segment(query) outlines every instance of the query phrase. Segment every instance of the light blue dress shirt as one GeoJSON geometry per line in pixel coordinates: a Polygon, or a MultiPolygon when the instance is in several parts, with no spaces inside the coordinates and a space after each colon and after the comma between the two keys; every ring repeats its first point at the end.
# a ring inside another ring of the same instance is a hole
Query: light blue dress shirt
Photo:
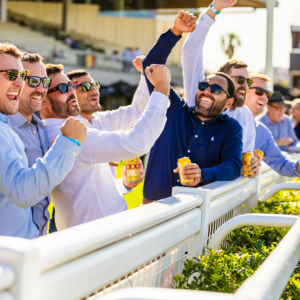
{"type": "Polygon", "coordinates": [[[258,149],[264,152],[264,156],[263,161],[267,163],[270,167],[283,176],[300,176],[300,175],[296,170],[299,161],[289,161],[286,157],[282,155],[281,151],[276,144],[271,132],[266,126],[259,121],[255,120],[256,135],[255,144],[255,149],[258,149]]]}
{"type": "MultiPolygon", "coordinates": [[[[271,132],[275,140],[276,140],[283,137],[290,137],[293,139],[293,143],[289,146],[294,146],[298,143],[298,139],[294,131],[294,127],[290,118],[286,115],[285,114],[283,118],[280,122],[276,123],[272,122],[269,117],[267,113],[262,116],[262,117],[258,118],[258,122],[259,121],[265,125],[271,132]]],[[[285,146],[278,147],[282,150],[286,150],[288,148],[285,146]]]]}
{"type": "Polygon", "coordinates": [[[0,235],[28,238],[34,238],[38,236],[39,232],[38,228],[33,220],[33,206],[45,198],[53,188],[61,182],[73,166],[75,159],[80,151],[80,147],[60,134],[52,147],[43,158],[38,159],[32,168],[28,168],[28,162],[25,151],[24,145],[18,135],[14,132],[6,115],[0,113],[0,138],[1,142],[0,153],[0,235]]]}
{"type": "MultiPolygon", "coordinates": [[[[16,132],[22,141],[25,147],[25,151],[28,161],[28,167],[32,167],[36,162],[37,159],[43,157],[48,150],[48,146],[49,144],[46,132],[42,121],[37,116],[33,114],[33,121],[35,124],[30,123],[19,111],[15,115],[8,115],[9,120],[13,130],[16,132]]],[[[39,235],[47,234],[47,227],[50,216],[47,208],[48,208],[50,201],[50,197],[49,195],[40,202],[33,206],[33,218],[35,223],[38,227],[39,231],[39,235]]]]}

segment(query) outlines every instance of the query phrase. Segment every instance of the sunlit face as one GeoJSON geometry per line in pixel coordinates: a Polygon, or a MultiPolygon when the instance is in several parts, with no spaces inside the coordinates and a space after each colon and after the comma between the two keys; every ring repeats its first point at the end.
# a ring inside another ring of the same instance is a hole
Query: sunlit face
{"type": "MultiPolygon", "coordinates": [[[[267,104],[268,100],[266,93],[262,95],[258,95],[256,94],[256,90],[251,88],[248,92],[246,98],[246,104],[251,111],[255,117],[260,114],[263,113],[264,108],[267,104]]],[[[253,83],[251,87],[256,87],[261,88],[266,90],[268,89],[267,82],[261,79],[257,78],[253,78],[253,83]]]]}
{"type": "MultiPolygon", "coordinates": [[[[38,87],[30,87],[28,84],[28,80],[25,80],[25,85],[23,90],[20,96],[19,111],[28,115],[32,115],[32,114],[41,110],[42,108],[42,104],[45,98],[47,91],[43,86],[42,81],[38,87]]],[[[43,78],[47,76],[45,68],[42,62],[31,63],[27,62],[22,62],[23,68],[29,70],[29,76],[35,76],[43,78]]]]}
{"type": "MultiPolygon", "coordinates": [[[[76,93],[80,109],[82,113],[89,113],[91,114],[98,111],[101,108],[100,103],[100,94],[99,90],[95,88],[92,85],[90,91],[85,92],[80,85],[76,91],[76,93]]],[[[78,81],[80,83],[78,84],[89,82],[94,82],[93,78],[89,75],[85,75],[74,79],[78,81]]]]}
{"type": "MultiPolygon", "coordinates": [[[[24,81],[21,80],[20,75],[18,75],[17,79],[13,81],[10,81],[6,73],[7,72],[0,72],[0,112],[4,114],[9,115],[17,113],[18,109],[20,94],[24,86],[24,81]]],[[[22,71],[23,69],[20,59],[8,54],[0,54],[0,62],[1,70],[14,69],[19,70],[17,71],[22,71]]]]}
{"type": "MultiPolygon", "coordinates": [[[[195,105],[195,112],[197,116],[212,118],[221,115],[224,109],[228,107],[227,102],[228,102],[228,98],[225,92],[223,91],[219,94],[213,94],[209,88],[204,91],[200,91],[196,94],[195,105]]],[[[227,81],[224,77],[216,75],[212,75],[207,77],[206,81],[211,85],[213,84],[217,84],[227,90],[228,86],[227,85],[227,81]]]]}
{"type": "MultiPolygon", "coordinates": [[[[236,79],[237,78],[232,78],[233,81],[235,86],[235,97],[234,106],[237,107],[242,107],[245,103],[246,96],[249,89],[246,79],[245,81],[243,84],[239,84],[236,79]]],[[[246,78],[249,78],[249,73],[247,69],[245,68],[231,68],[229,73],[228,75],[232,77],[233,76],[242,76],[246,78]]]]}
{"type": "Polygon", "coordinates": [[[271,103],[273,104],[268,104],[267,107],[268,111],[268,115],[271,121],[275,123],[277,123],[281,121],[282,120],[286,110],[287,109],[285,105],[278,104],[276,103],[271,103]]]}
{"type": "MultiPolygon", "coordinates": [[[[45,101],[49,104],[49,109],[50,113],[60,118],[67,118],[71,116],[76,116],[80,113],[80,109],[77,100],[75,89],[69,86],[67,93],[63,94],[58,90],[54,92],[46,95],[45,101]]],[[[53,78],[52,79],[51,85],[49,89],[56,87],[62,83],[68,84],[69,80],[67,76],[63,73],[59,73],[49,77],[53,78]]]]}

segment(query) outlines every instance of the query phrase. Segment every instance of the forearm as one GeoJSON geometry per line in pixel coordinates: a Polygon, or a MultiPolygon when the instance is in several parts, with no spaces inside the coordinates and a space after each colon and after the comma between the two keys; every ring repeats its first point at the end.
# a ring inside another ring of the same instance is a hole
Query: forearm
{"type": "Polygon", "coordinates": [[[123,178],[118,178],[120,179],[115,180],[117,186],[120,192],[121,192],[123,196],[132,192],[133,190],[134,189],[129,189],[125,188],[123,180],[123,178]]]}
{"type": "Polygon", "coordinates": [[[163,130],[166,120],[166,111],[170,104],[169,99],[161,93],[153,92],[151,96],[148,104],[142,116],[134,126],[132,129],[127,132],[123,131],[107,132],[103,131],[91,130],[85,142],[82,146],[82,151],[77,158],[87,163],[102,163],[114,161],[121,161],[143,155],[149,151],[163,130]]]}
{"type": "Polygon", "coordinates": [[[38,159],[35,165],[28,169],[20,163],[20,160],[14,159],[8,163],[9,167],[1,175],[0,191],[4,194],[16,205],[23,208],[28,208],[34,205],[46,197],[51,192],[53,188],[61,182],[73,166],[75,159],[81,148],[71,141],[60,135],[56,140],[54,144],[44,157],[38,159]]]}
{"type": "Polygon", "coordinates": [[[214,23],[214,20],[209,16],[205,14],[202,14],[197,22],[197,25],[195,30],[189,34],[182,48],[182,57],[181,59],[182,63],[184,83],[185,95],[185,99],[189,106],[195,106],[195,96],[198,91],[198,83],[204,80],[205,72],[203,61],[203,48],[206,36],[210,28],[214,23]]]}

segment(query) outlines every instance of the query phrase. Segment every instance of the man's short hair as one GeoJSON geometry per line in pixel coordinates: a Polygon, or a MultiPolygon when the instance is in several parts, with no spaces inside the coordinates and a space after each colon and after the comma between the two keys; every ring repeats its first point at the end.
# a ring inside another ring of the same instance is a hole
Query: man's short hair
{"type": "Polygon", "coordinates": [[[54,64],[48,63],[50,64],[46,64],[45,67],[47,74],[47,76],[58,74],[63,72],[64,70],[64,66],[61,64],[54,64]]]}
{"type": "Polygon", "coordinates": [[[218,72],[222,72],[228,74],[229,74],[232,68],[238,69],[243,68],[248,68],[248,65],[245,63],[244,62],[233,59],[234,60],[230,60],[223,65],[219,68],[218,72]]]}
{"type": "Polygon", "coordinates": [[[22,54],[21,61],[23,62],[34,63],[43,62],[44,58],[38,53],[34,53],[22,52],[22,54]]]}
{"type": "Polygon", "coordinates": [[[6,54],[14,56],[16,58],[20,59],[22,55],[21,51],[14,45],[6,42],[7,43],[0,43],[0,54],[6,54]]]}
{"type": "Polygon", "coordinates": [[[78,70],[73,70],[69,72],[66,74],[69,79],[72,80],[75,78],[78,78],[86,75],[90,75],[89,72],[85,71],[87,70],[80,69],[76,69],[78,70]]]}
{"type": "Polygon", "coordinates": [[[256,73],[250,73],[250,77],[251,79],[255,78],[260,79],[266,82],[270,82],[270,80],[268,76],[264,74],[256,73]]]}
{"type": "Polygon", "coordinates": [[[229,75],[225,73],[221,72],[215,72],[217,73],[213,73],[208,76],[213,75],[220,76],[224,77],[227,81],[227,82],[228,88],[227,86],[227,91],[230,96],[230,98],[234,98],[235,92],[235,86],[233,81],[229,75]]]}

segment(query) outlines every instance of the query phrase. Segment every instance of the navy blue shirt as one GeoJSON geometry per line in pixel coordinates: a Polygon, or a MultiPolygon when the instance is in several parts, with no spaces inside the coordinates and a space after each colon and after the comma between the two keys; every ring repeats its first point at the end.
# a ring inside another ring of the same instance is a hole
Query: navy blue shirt
{"type": "MultiPolygon", "coordinates": [[[[242,128],[237,121],[225,115],[219,116],[212,120],[203,121],[195,115],[193,107],[188,107],[185,101],[171,88],[170,95],[171,104],[167,113],[167,121],[164,129],[161,135],[154,145],[150,153],[144,184],[144,197],[153,200],[157,200],[171,196],[172,186],[181,186],[178,174],[173,173],[173,169],[177,168],[177,160],[185,156],[190,158],[192,162],[198,164],[202,172],[204,178],[203,185],[214,181],[233,180],[239,177],[241,172],[242,154],[242,128]]],[[[175,36],[170,30],[163,34],[147,55],[143,62],[143,69],[152,64],[165,64],[166,60],[172,49],[180,38],[175,36]]],[[[146,78],[150,95],[154,89],[152,85],[146,78]]]]}

